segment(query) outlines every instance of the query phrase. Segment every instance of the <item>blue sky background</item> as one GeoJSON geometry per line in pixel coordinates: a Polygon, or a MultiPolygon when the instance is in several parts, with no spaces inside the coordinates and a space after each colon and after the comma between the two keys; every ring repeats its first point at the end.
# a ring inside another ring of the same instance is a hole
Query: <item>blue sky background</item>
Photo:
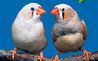
{"type": "MultiPolygon", "coordinates": [[[[12,40],[11,29],[12,24],[18,13],[22,8],[25,5],[29,3],[34,2],[40,4],[46,11],[45,15],[44,13],[41,19],[45,27],[46,36],[48,44],[47,45],[46,49],[44,51],[44,56],[47,57],[55,57],[55,56],[58,52],[54,46],[52,40],[52,28],[55,23],[55,19],[53,15],[51,14],[50,13],[54,6],[58,4],[65,3],[63,4],[67,4],[74,8],[78,14],[80,18],[80,19],[84,19],[84,20],[86,24],[88,29],[86,42],[85,43],[83,47],[81,48],[85,49],[90,52],[98,51],[98,46],[97,48],[98,44],[98,0],[88,0],[84,3],[81,3],[81,5],[78,1],[80,0],[0,0],[0,49],[9,50],[11,50],[15,48],[15,46],[12,40]]],[[[71,52],[63,54],[63,53],[59,55],[60,59],[63,58],[67,57],[71,55],[81,54],[83,53],[79,51],[77,52],[71,52]]]]}

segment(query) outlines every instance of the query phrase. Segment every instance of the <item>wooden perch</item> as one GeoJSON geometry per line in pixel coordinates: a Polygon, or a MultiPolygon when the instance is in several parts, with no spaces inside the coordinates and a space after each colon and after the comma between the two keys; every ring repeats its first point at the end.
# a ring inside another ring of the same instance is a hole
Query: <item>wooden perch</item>
{"type": "MultiPolygon", "coordinates": [[[[22,53],[18,52],[16,56],[15,54],[15,60],[14,61],[38,61],[39,60],[37,60],[39,56],[37,55],[30,54],[24,53],[22,53]]],[[[14,60],[12,60],[12,57],[10,53],[9,52],[9,51],[4,50],[0,50],[0,61],[12,61],[14,60]]],[[[86,56],[83,57],[81,53],[80,55],[75,55],[68,57],[64,59],[59,60],[61,61],[86,61],[86,56]]],[[[98,61],[98,52],[92,52],[92,55],[89,55],[90,61],[98,61]]],[[[44,60],[42,61],[53,61],[53,58],[44,57],[44,60]]]]}

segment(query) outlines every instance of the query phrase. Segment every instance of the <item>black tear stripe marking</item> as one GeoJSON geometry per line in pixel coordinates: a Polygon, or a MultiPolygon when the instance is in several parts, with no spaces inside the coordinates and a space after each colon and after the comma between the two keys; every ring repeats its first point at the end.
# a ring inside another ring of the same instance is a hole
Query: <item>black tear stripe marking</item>
{"type": "Polygon", "coordinates": [[[64,9],[65,11],[64,7],[62,10],[62,15],[64,20],[64,9]]]}
{"type": "Polygon", "coordinates": [[[62,12],[63,20],[64,18],[64,12],[62,12]]]}
{"type": "Polygon", "coordinates": [[[32,19],[34,15],[34,11],[32,11],[32,19]]]}
{"type": "Polygon", "coordinates": [[[33,12],[32,10],[32,17],[34,13],[33,12]]]}

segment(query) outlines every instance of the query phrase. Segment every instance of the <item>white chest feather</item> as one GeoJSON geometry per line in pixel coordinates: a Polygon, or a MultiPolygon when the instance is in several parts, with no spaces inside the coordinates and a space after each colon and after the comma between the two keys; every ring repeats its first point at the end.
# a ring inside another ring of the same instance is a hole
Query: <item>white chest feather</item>
{"type": "Polygon", "coordinates": [[[14,38],[24,39],[23,40],[28,38],[29,41],[30,38],[34,38],[34,40],[36,36],[37,37],[44,33],[44,30],[43,25],[40,21],[40,23],[32,24],[34,23],[27,25],[29,24],[21,24],[23,23],[19,24],[17,22],[13,24],[12,29],[12,35],[17,37],[14,38]]]}
{"type": "Polygon", "coordinates": [[[12,37],[15,44],[19,49],[23,50],[27,50],[32,52],[36,52],[40,50],[41,49],[45,48],[46,44],[45,32],[43,26],[42,22],[29,24],[30,25],[26,24],[21,24],[23,23],[19,24],[17,22],[13,24],[12,29],[12,37]]]}
{"type": "Polygon", "coordinates": [[[57,40],[54,44],[56,48],[60,51],[64,52],[68,52],[72,51],[75,52],[73,51],[78,51],[78,49],[82,47],[85,41],[83,39],[83,35],[79,33],[75,33],[77,34],[68,34],[68,35],[57,38],[57,40]]]}

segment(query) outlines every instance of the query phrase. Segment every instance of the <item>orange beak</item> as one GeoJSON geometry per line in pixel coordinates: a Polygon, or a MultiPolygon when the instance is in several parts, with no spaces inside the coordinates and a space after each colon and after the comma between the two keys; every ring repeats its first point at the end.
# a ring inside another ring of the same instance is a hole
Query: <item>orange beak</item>
{"type": "Polygon", "coordinates": [[[39,6],[37,12],[38,10],[37,15],[40,15],[47,12],[43,9],[43,8],[39,6]]]}
{"type": "Polygon", "coordinates": [[[59,15],[59,11],[57,7],[53,7],[55,8],[50,12],[54,15],[59,15]]]}

